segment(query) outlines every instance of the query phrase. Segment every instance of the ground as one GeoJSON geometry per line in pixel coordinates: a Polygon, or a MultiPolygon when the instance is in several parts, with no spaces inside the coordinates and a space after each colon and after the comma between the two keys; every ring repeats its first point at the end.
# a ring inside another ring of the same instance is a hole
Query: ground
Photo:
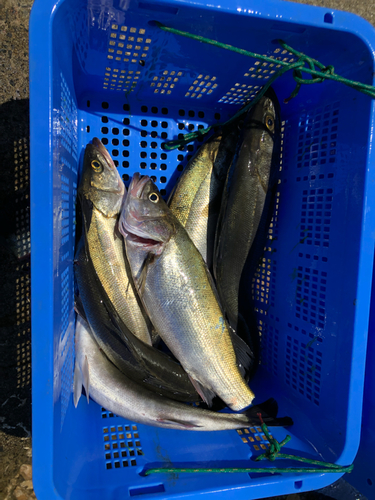
{"type": "MultiPolygon", "coordinates": [[[[0,0],[0,7],[0,173],[0,383],[0,500],[33,498],[30,480],[31,452],[31,376],[30,285],[29,159],[28,23],[32,0],[0,0]]],[[[344,481],[340,480],[329,488],[316,492],[279,497],[279,500],[327,500],[331,499],[354,500],[366,500],[363,496],[356,492],[344,481]]],[[[372,0],[304,0],[303,3],[350,11],[362,16],[375,26],[375,13],[372,0]]]]}

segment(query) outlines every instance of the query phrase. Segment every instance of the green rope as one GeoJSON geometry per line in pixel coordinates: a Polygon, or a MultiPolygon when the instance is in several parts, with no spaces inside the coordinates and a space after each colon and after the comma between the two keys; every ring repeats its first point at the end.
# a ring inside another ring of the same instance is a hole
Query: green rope
{"type": "Polygon", "coordinates": [[[283,441],[279,442],[271,436],[265,423],[264,423],[260,414],[258,414],[261,421],[261,427],[270,444],[270,448],[264,453],[255,458],[255,462],[266,459],[273,462],[276,458],[281,459],[287,459],[318,466],[316,467],[304,467],[298,468],[294,467],[282,468],[278,468],[274,467],[270,468],[175,468],[171,467],[165,468],[151,468],[145,471],[145,476],[155,473],[272,473],[270,474],[281,473],[350,473],[353,468],[353,464],[348,466],[342,466],[335,464],[296,456],[287,454],[281,454],[279,449],[290,441],[291,438],[288,434],[283,441]]]}
{"type": "Polygon", "coordinates": [[[322,467],[316,468],[295,468],[291,467],[287,468],[218,468],[196,468],[198,469],[190,468],[152,468],[145,471],[146,476],[156,473],[209,473],[268,473],[272,474],[291,473],[350,473],[354,466],[340,467],[335,468],[326,468],[322,467]]]}
{"type": "Polygon", "coordinates": [[[194,40],[212,45],[263,61],[279,65],[282,68],[272,76],[253,100],[240,110],[226,122],[214,124],[204,129],[199,129],[195,132],[188,133],[181,139],[170,141],[164,143],[164,149],[171,150],[181,147],[199,138],[204,136],[212,130],[225,126],[236,120],[241,115],[246,112],[260,100],[274,81],[288,71],[293,70],[293,77],[296,82],[296,86],[289,98],[285,99],[284,102],[288,102],[297,95],[302,85],[320,83],[328,79],[342,83],[375,99],[375,87],[367,84],[347,79],[336,74],[332,65],[325,66],[318,61],[294,49],[281,40],[277,40],[281,47],[297,57],[297,61],[292,63],[280,60],[276,58],[262,55],[226,44],[198,35],[165,26],[158,22],[154,22],[158,27],[164,31],[183,36],[194,40]],[[309,73],[312,77],[306,79],[302,77],[302,72],[309,73]]]}

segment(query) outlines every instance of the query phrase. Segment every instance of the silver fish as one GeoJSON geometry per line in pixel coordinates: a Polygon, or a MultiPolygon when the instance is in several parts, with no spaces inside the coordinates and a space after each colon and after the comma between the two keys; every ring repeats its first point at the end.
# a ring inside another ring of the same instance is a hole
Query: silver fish
{"type": "Polygon", "coordinates": [[[211,276],[200,254],[179,222],[162,199],[158,190],[149,177],[140,178],[139,174],[135,174],[133,178],[121,213],[119,227],[124,236],[127,254],[136,286],[151,321],[163,340],[185,369],[200,395],[208,402],[213,394],[217,394],[230,408],[236,411],[243,409],[252,403],[254,395],[245,382],[238,368],[230,331],[220,307],[211,276]]]}
{"type": "Polygon", "coordinates": [[[234,153],[238,136],[237,126],[232,126],[230,130],[223,131],[222,135],[215,135],[202,145],[197,152],[189,162],[170,197],[168,204],[172,212],[183,226],[194,244],[200,252],[210,270],[212,267],[213,253],[217,220],[219,215],[222,195],[227,172],[234,153]]]}
{"type": "Polygon", "coordinates": [[[126,191],[122,180],[108,152],[99,139],[94,138],[92,144],[88,144],[85,151],[82,177],[78,191],[82,208],[87,249],[96,272],[111,303],[124,323],[131,332],[144,342],[151,346],[150,327],[143,313],[131,279],[131,274],[124,251],[123,240],[117,230],[117,220],[126,191]]]}
{"type": "MultiPolygon", "coordinates": [[[[269,190],[270,173],[278,170],[280,150],[280,121],[278,101],[273,90],[269,89],[265,96],[249,111],[245,120],[238,150],[229,170],[223,194],[222,204],[217,227],[214,256],[214,274],[221,303],[232,328],[237,332],[238,324],[239,302],[239,288],[244,268],[261,220],[267,194],[269,190]]],[[[272,177],[272,186],[276,182],[272,177]]]]}
{"type": "Polygon", "coordinates": [[[149,389],[177,400],[194,402],[198,401],[199,397],[181,365],[173,360],[166,354],[146,344],[133,335],[124,325],[109,303],[103,287],[95,272],[90,258],[86,251],[83,238],[78,245],[75,257],[75,275],[78,285],[79,295],[76,299],[76,311],[87,319],[93,334],[103,352],[113,364],[132,380],[148,385],[149,389]]]}
{"type": "Polygon", "coordinates": [[[87,325],[82,318],[78,317],[75,338],[75,348],[76,356],[74,376],[74,403],[77,408],[81,394],[83,385],[85,389],[87,400],[91,397],[96,403],[117,415],[135,422],[160,427],[171,429],[201,431],[214,431],[236,429],[259,424],[259,418],[257,414],[261,413],[263,419],[267,425],[286,426],[293,423],[289,417],[275,418],[277,414],[277,403],[273,400],[268,400],[262,405],[252,407],[246,414],[235,414],[217,413],[179,403],[157,395],[130,380],[111,363],[105,357],[90,332],[87,325]]]}

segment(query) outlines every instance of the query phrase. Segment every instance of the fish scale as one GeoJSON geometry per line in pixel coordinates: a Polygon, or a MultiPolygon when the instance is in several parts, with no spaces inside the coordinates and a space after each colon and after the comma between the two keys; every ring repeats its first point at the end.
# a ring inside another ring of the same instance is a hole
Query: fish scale
{"type": "Polygon", "coordinates": [[[115,228],[126,191],[124,184],[110,155],[99,139],[94,138],[92,144],[88,144],[85,151],[82,174],[78,190],[83,218],[83,222],[87,249],[95,270],[111,303],[125,325],[134,335],[147,344],[151,345],[150,326],[144,317],[131,280],[130,270],[125,255],[123,243],[121,236],[115,228]]]}
{"type": "MultiPolygon", "coordinates": [[[[82,308],[95,338],[103,351],[114,364],[131,377],[137,376],[151,384],[154,390],[185,401],[197,401],[198,396],[183,368],[166,354],[153,348],[149,342],[142,341],[137,330],[133,333],[125,322],[132,311],[127,311],[130,301],[125,298],[134,291],[128,284],[132,274],[127,274],[123,254],[123,241],[116,229],[116,221],[122,205],[125,188],[116,168],[107,151],[99,140],[94,138],[93,143],[86,146],[82,176],[79,188],[80,202],[84,231],[77,250],[75,271],[82,308]],[[124,319],[120,317],[121,303],[126,306],[124,319]],[[123,292],[119,297],[118,290],[123,292]],[[108,292],[113,300],[108,298],[108,292]]],[[[138,304],[134,302],[130,304],[134,313],[143,319],[143,314],[138,304]]]]}
{"type": "Polygon", "coordinates": [[[194,156],[189,162],[170,198],[169,205],[172,212],[184,227],[192,241],[200,252],[210,270],[212,266],[213,253],[216,225],[220,210],[220,202],[227,172],[233,156],[237,140],[237,127],[233,125],[221,135],[211,137],[207,142],[202,145],[194,156]]]}
{"type": "Polygon", "coordinates": [[[125,258],[123,240],[120,234],[116,235],[117,218],[110,218],[106,217],[97,210],[94,209],[92,215],[89,228],[87,231],[87,242],[94,267],[111,303],[115,306],[117,312],[129,329],[141,340],[151,345],[149,329],[140,308],[139,301],[136,296],[135,291],[131,282],[127,270],[128,265],[125,258]]]}

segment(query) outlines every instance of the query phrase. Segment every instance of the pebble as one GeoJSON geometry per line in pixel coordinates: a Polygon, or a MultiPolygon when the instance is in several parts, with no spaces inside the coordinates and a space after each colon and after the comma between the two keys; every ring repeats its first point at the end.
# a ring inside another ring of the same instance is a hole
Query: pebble
{"type": "Polygon", "coordinates": [[[27,464],[23,464],[20,468],[20,473],[25,480],[25,481],[33,479],[32,478],[32,469],[31,465],[27,464]]]}
{"type": "Polygon", "coordinates": [[[19,486],[14,490],[13,495],[16,500],[29,500],[29,496],[30,495],[26,494],[19,486]]]}
{"type": "Polygon", "coordinates": [[[19,485],[23,488],[29,489],[32,490],[33,488],[33,484],[31,479],[24,481],[19,485]]]}

